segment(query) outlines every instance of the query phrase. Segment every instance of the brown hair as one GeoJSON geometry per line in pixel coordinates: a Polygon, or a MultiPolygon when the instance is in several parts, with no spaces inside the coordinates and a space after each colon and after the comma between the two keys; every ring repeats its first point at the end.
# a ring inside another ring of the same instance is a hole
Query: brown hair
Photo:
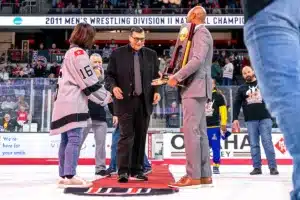
{"type": "Polygon", "coordinates": [[[95,30],[90,24],[84,23],[80,23],[78,24],[77,24],[73,31],[69,40],[70,43],[73,44],[77,45],[82,48],[91,48],[93,44],[95,35],[96,34],[95,30]]]}

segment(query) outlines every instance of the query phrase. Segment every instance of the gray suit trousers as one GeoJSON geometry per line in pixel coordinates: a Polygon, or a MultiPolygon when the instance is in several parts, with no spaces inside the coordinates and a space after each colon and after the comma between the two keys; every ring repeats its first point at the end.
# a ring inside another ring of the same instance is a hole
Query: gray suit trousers
{"type": "Polygon", "coordinates": [[[205,111],[205,106],[207,99],[206,97],[201,97],[197,98],[185,98],[182,100],[183,104],[183,122],[184,142],[186,154],[186,171],[188,176],[194,179],[198,179],[212,176],[212,173],[210,163],[210,152],[208,139],[207,132],[206,118],[205,111]]]}
{"type": "Polygon", "coordinates": [[[97,122],[93,121],[88,127],[84,128],[83,133],[83,137],[82,142],[80,146],[80,150],[90,131],[90,129],[92,129],[94,133],[95,145],[95,160],[96,164],[95,168],[96,172],[100,171],[101,170],[105,170],[106,168],[106,148],[105,150],[106,144],[106,139],[107,127],[107,123],[105,122],[97,122]]]}

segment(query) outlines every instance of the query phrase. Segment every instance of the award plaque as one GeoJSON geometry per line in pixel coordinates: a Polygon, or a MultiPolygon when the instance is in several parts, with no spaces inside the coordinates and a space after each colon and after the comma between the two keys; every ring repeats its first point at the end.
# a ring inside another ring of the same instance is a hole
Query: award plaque
{"type": "MultiPolygon", "coordinates": [[[[156,86],[161,85],[167,84],[169,75],[173,75],[186,65],[186,64],[188,60],[190,50],[194,31],[195,27],[195,24],[190,23],[186,23],[181,26],[179,34],[177,38],[176,44],[173,52],[170,64],[165,68],[161,78],[156,79],[152,81],[152,85],[156,86]]],[[[184,87],[185,83],[181,83],[177,86],[184,87]]]]}

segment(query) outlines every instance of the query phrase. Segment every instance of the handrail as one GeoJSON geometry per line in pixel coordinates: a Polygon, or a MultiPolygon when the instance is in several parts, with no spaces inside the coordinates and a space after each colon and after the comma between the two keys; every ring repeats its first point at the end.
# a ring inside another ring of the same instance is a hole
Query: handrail
{"type": "MultiPolygon", "coordinates": [[[[3,51],[5,56],[3,60],[5,60],[5,63],[30,63],[38,59],[42,60],[44,62],[51,63],[55,62],[60,63],[63,61],[64,55],[66,53],[67,49],[57,49],[60,51],[53,51],[52,49],[40,50],[35,50],[31,49],[27,50],[17,49],[11,49],[7,50],[3,49],[0,49],[0,58],[3,51]]],[[[247,56],[248,52],[247,49],[215,49],[214,52],[216,53],[220,53],[223,51],[225,51],[230,54],[230,53],[237,54],[242,56],[246,54],[247,56]]],[[[87,54],[91,54],[96,52],[100,54],[101,56],[103,53],[103,49],[90,49],[87,54]]],[[[1,63],[1,58],[0,60],[0,65],[1,63]]]]}

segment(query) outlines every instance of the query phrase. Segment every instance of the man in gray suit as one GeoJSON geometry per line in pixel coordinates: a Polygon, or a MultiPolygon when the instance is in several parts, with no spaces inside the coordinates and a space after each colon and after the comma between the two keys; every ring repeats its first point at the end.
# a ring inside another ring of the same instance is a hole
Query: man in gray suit
{"type": "Polygon", "coordinates": [[[207,28],[203,25],[205,24],[206,12],[204,8],[200,6],[197,6],[190,10],[187,16],[187,22],[196,24],[195,30],[189,55],[188,62],[185,67],[181,69],[175,74],[169,77],[168,85],[174,87],[179,83],[188,78],[191,79],[186,87],[182,89],[181,94],[183,106],[183,127],[186,156],[186,170],[187,174],[175,183],[172,183],[168,186],[175,187],[194,187],[212,184],[209,148],[206,123],[205,106],[207,99],[211,99],[212,93],[212,88],[211,69],[213,53],[213,40],[211,35],[207,28]]]}

